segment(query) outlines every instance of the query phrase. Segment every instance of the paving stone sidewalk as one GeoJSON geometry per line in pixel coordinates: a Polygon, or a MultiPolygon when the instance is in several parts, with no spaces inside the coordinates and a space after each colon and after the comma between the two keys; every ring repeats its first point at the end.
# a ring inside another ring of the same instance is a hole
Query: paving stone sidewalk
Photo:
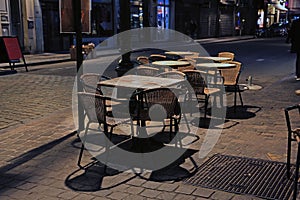
{"type": "MultiPolygon", "coordinates": [[[[184,163],[155,175],[155,179],[151,179],[155,174],[148,172],[139,177],[129,171],[121,172],[111,169],[107,170],[109,175],[103,174],[103,165],[95,166],[93,170],[79,170],[76,164],[80,143],[74,132],[74,126],[71,107],[71,89],[73,85],[73,78],[55,76],[18,73],[20,74],[1,77],[0,81],[2,94],[9,94],[18,96],[18,98],[1,97],[1,111],[4,110],[7,115],[6,119],[11,122],[8,127],[4,127],[0,132],[0,144],[2,148],[0,155],[0,199],[7,199],[152,199],[260,199],[252,196],[240,195],[183,184],[179,179],[192,171],[193,165],[188,158],[184,163]],[[22,103],[21,109],[9,114],[10,109],[22,103]],[[12,122],[15,117],[22,123],[16,124],[12,122]],[[5,102],[8,98],[9,102],[5,102]]],[[[283,108],[299,102],[299,97],[293,94],[298,85],[291,75],[261,90],[253,91],[247,90],[243,92],[243,96],[245,104],[245,108],[238,108],[239,112],[235,114],[230,111],[227,116],[228,121],[224,124],[224,129],[218,142],[209,156],[218,153],[285,162],[286,155],[286,129],[283,112],[283,108]]],[[[202,139],[189,148],[198,149],[207,129],[201,127],[197,133],[202,139]]],[[[198,166],[203,162],[196,153],[193,157],[198,166]]],[[[228,106],[232,105],[232,93],[228,98],[228,106]]],[[[90,162],[88,154],[83,162],[90,162]]]]}
{"type": "MultiPolygon", "coordinates": [[[[128,171],[122,172],[108,168],[108,174],[103,174],[103,165],[96,165],[86,171],[80,169],[76,166],[81,143],[76,134],[72,113],[71,98],[74,77],[68,76],[40,75],[36,73],[25,73],[21,72],[13,75],[0,76],[0,109],[1,113],[0,122],[0,143],[1,147],[0,156],[0,199],[116,199],[195,199],[199,200],[208,199],[223,200],[261,199],[253,196],[236,194],[184,184],[181,178],[191,174],[194,169],[194,163],[189,159],[160,172],[152,172],[148,171],[138,176],[128,171]]],[[[286,153],[287,133],[283,110],[285,107],[299,103],[299,97],[294,94],[295,89],[299,89],[299,84],[291,74],[271,84],[256,82],[264,87],[260,90],[246,90],[242,93],[245,106],[234,113],[232,107],[233,94],[228,94],[228,104],[229,108],[226,122],[220,138],[208,157],[218,153],[236,156],[242,156],[282,162],[286,161],[286,153]]],[[[201,126],[196,133],[201,139],[190,146],[190,150],[198,150],[208,128],[201,126]]],[[[202,164],[205,159],[200,159],[196,152],[192,156],[198,166],[202,164]]],[[[85,151],[84,163],[91,162],[90,155],[85,151]]]]}

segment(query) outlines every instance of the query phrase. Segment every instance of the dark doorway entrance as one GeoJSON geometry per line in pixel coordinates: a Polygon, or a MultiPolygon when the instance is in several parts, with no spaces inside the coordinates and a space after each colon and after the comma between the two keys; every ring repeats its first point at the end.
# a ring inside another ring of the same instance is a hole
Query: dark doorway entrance
{"type": "Polygon", "coordinates": [[[20,13],[22,13],[20,9],[21,7],[20,0],[12,0],[10,1],[11,21],[11,35],[17,36],[20,42],[20,45],[22,49],[24,48],[24,44],[23,31],[23,26],[22,26],[20,13]]]}
{"type": "Polygon", "coordinates": [[[69,50],[70,44],[70,40],[71,36],[70,35],[66,35],[60,34],[60,29],[59,8],[59,2],[58,0],[54,1],[48,0],[49,1],[45,1],[41,2],[42,12],[43,25],[44,43],[44,48],[45,52],[56,52],[69,50]]]}

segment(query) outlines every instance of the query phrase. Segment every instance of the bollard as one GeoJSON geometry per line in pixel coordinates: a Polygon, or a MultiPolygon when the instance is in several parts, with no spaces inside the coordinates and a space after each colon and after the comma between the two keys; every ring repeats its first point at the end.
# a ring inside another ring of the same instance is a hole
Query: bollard
{"type": "Polygon", "coordinates": [[[252,76],[249,76],[247,80],[248,87],[249,86],[253,85],[252,84],[252,76]]]}

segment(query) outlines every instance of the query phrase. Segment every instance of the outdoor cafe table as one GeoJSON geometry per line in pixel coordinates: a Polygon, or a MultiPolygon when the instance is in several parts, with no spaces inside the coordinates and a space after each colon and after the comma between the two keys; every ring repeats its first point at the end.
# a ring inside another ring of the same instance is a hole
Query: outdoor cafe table
{"type": "Polygon", "coordinates": [[[186,61],[156,61],[152,63],[152,65],[161,66],[166,66],[171,68],[176,69],[179,67],[184,67],[190,65],[190,63],[186,61]]]}
{"type": "Polygon", "coordinates": [[[212,70],[213,69],[229,68],[233,67],[236,65],[232,63],[199,63],[195,65],[198,67],[204,69],[212,70]]]}
{"type": "Polygon", "coordinates": [[[124,76],[123,76],[99,82],[98,85],[102,86],[113,87],[129,88],[142,90],[156,88],[165,87],[169,87],[180,83],[184,80],[177,79],[165,78],[149,76],[133,75],[126,75],[124,76]]]}
{"type": "Polygon", "coordinates": [[[214,71],[214,73],[215,77],[214,78],[216,82],[217,79],[217,70],[219,70],[223,68],[231,68],[236,66],[235,64],[231,63],[198,63],[197,65],[196,63],[196,68],[199,69],[209,71],[214,71]]]}
{"type": "Polygon", "coordinates": [[[207,56],[199,56],[201,57],[196,57],[193,59],[197,59],[210,60],[216,62],[230,61],[231,59],[232,58],[225,57],[221,57],[207,56]]]}
{"type": "MultiPolygon", "coordinates": [[[[127,75],[123,76],[98,82],[98,86],[105,86],[109,87],[120,88],[122,92],[122,88],[127,88],[132,89],[131,94],[129,94],[130,97],[134,91],[135,93],[135,90],[140,90],[138,91],[149,89],[165,87],[170,87],[181,83],[185,81],[186,80],[178,79],[165,78],[148,76],[134,75],[127,75]]],[[[139,128],[139,130],[140,134],[145,135],[146,135],[145,130],[139,128]]],[[[145,127],[145,121],[141,121],[141,127],[145,127]]]]}

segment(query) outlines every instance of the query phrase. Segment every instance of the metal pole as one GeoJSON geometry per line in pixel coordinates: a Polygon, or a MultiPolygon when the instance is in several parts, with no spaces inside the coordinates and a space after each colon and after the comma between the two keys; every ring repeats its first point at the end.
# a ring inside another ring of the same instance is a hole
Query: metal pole
{"type": "MultiPolygon", "coordinates": [[[[79,92],[83,90],[82,86],[80,83],[79,79],[82,74],[82,70],[81,66],[83,62],[82,47],[82,31],[81,12],[81,0],[76,0],[74,1],[73,2],[74,24],[74,28],[76,35],[76,57],[77,63],[76,61],[77,71],[77,91],[79,92]]],[[[83,117],[84,115],[84,111],[82,107],[78,103],[78,133],[82,130],[84,129],[84,121],[83,117]]]]}
{"type": "Polygon", "coordinates": [[[220,36],[220,0],[217,0],[216,11],[216,25],[215,36],[218,37],[220,36]]]}
{"type": "MultiPolygon", "coordinates": [[[[133,64],[130,59],[131,54],[130,51],[132,49],[128,49],[130,48],[131,38],[129,37],[125,38],[120,38],[120,42],[122,54],[122,57],[118,67],[116,69],[118,76],[121,76],[128,71],[133,67],[133,64]]],[[[121,32],[125,31],[130,30],[131,26],[130,25],[130,0],[121,0],[120,3],[120,30],[121,32]]]]}

